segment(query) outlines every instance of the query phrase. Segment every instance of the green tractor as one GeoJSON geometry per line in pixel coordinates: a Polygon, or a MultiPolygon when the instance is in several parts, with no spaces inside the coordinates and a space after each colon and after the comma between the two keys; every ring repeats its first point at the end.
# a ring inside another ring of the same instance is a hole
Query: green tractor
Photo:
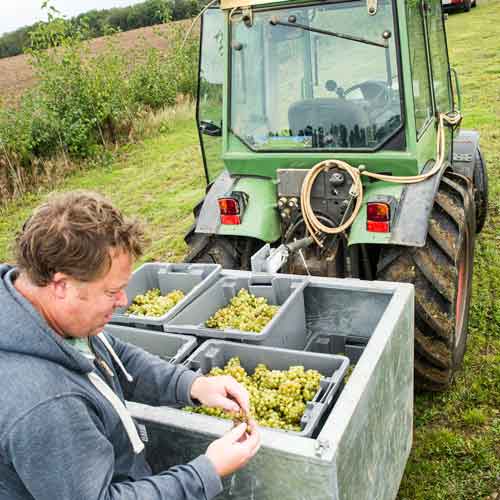
{"type": "Polygon", "coordinates": [[[221,4],[207,9],[202,15],[197,120],[207,183],[206,196],[194,209],[195,222],[185,238],[191,249],[186,261],[219,263],[229,269],[250,269],[255,251],[261,255],[254,269],[321,276],[407,282],[415,285],[415,383],[423,389],[442,390],[450,384],[463,359],[466,344],[475,236],[484,226],[487,207],[487,175],[476,131],[460,129],[460,90],[457,75],[449,65],[444,19],[440,0],[274,0],[221,0],[221,4]]]}

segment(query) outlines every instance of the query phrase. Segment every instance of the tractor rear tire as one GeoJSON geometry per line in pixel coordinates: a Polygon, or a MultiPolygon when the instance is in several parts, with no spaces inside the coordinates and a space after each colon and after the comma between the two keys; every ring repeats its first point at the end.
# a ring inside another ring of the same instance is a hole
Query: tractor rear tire
{"type": "Polygon", "coordinates": [[[222,268],[231,269],[240,269],[241,261],[235,248],[227,238],[199,234],[195,234],[190,239],[189,244],[191,248],[184,260],[185,262],[202,263],[211,263],[220,264],[222,268]]]}
{"type": "Polygon", "coordinates": [[[436,391],[443,390],[450,385],[463,360],[466,344],[473,264],[473,252],[475,228],[473,197],[470,183],[465,177],[452,173],[442,177],[430,217],[427,239],[424,247],[388,247],[383,249],[379,261],[377,275],[381,280],[412,283],[415,287],[415,386],[420,389],[436,391]]]}
{"type": "Polygon", "coordinates": [[[473,176],[474,191],[474,195],[476,214],[476,233],[478,233],[482,230],[486,220],[488,207],[488,179],[486,167],[486,164],[480,150],[477,148],[476,153],[475,164],[473,176]]]}

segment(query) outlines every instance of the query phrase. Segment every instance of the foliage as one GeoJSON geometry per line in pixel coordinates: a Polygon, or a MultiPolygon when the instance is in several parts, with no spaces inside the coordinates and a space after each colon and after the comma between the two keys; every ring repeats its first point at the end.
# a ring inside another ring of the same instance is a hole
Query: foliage
{"type": "Polygon", "coordinates": [[[171,49],[163,52],[155,48],[141,48],[131,56],[120,49],[112,37],[107,38],[106,47],[95,54],[90,51],[87,41],[91,32],[90,23],[85,18],[77,25],[61,17],[53,7],[47,6],[49,22],[39,24],[31,34],[31,47],[28,51],[37,81],[37,85],[23,95],[17,108],[0,107],[0,188],[3,192],[20,194],[21,184],[13,179],[21,178],[26,181],[35,174],[33,170],[39,159],[61,154],[70,159],[92,158],[108,145],[128,141],[134,133],[134,123],[146,110],[157,109],[174,104],[179,93],[193,96],[196,89],[197,41],[191,37],[185,42],[183,28],[172,23],[171,29],[156,33],[167,37],[171,49]]]}
{"type": "Polygon", "coordinates": [[[133,99],[137,102],[152,108],[158,108],[164,105],[174,105],[176,97],[176,82],[172,77],[172,71],[170,62],[167,57],[156,48],[152,48],[144,54],[143,62],[138,64],[130,78],[131,90],[133,99]]]}
{"type": "MultiPolygon", "coordinates": [[[[88,23],[88,37],[93,38],[103,36],[117,30],[124,31],[160,24],[167,18],[174,20],[186,19],[195,16],[201,9],[205,2],[201,0],[147,0],[143,2],[127,7],[88,11],[73,18],[67,23],[71,26],[79,26],[83,22],[88,23]]],[[[18,29],[0,36],[0,58],[14,56],[20,54],[30,46],[30,34],[38,29],[40,22],[18,29]]]]}

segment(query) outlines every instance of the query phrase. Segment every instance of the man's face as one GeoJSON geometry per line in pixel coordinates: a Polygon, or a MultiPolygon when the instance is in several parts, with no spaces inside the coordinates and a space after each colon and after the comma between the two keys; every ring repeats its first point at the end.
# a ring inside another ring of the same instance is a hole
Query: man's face
{"type": "Polygon", "coordinates": [[[56,310],[51,314],[59,329],[66,335],[74,337],[84,337],[98,334],[111,319],[114,310],[119,307],[127,306],[127,297],[124,290],[128,283],[132,272],[133,261],[129,254],[120,250],[113,249],[110,253],[111,257],[111,267],[105,275],[92,282],[84,283],[68,278],[64,284],[64,289],[59,291],[56,310]]]}

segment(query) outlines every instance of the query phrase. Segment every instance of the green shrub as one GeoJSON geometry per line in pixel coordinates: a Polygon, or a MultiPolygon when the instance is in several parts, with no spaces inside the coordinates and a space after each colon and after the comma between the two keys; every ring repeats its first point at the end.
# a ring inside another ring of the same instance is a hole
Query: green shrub
{"type": "Polygon", "coordinates": [[[149,107],[155,109],[174,104],[177,92],[177,82],[167,58],[161,54],[159,50],[155,48],[150,48],[143,57],[143,61],[135,66],[130,76],[130,82],[132,98],[135,102],[149,107]]]}
{"type": "Polygon", "coordinates": [[[170,45],[168,51],[163,52],[155,48],[144,49],[136,54],[137,60],[142,61],[135,65],[130,76],[131,88],[133,99],[137,103],[145,105],[153,109],[157,109],[175,104],[177,94],[181,94],[195,97],[197,88],[198,48],[198,40],[191,36],[185,41],[185,25],[172,23],[169,30],[163,31],[155,30],[157,36],[165,37],[170,45]]]}

